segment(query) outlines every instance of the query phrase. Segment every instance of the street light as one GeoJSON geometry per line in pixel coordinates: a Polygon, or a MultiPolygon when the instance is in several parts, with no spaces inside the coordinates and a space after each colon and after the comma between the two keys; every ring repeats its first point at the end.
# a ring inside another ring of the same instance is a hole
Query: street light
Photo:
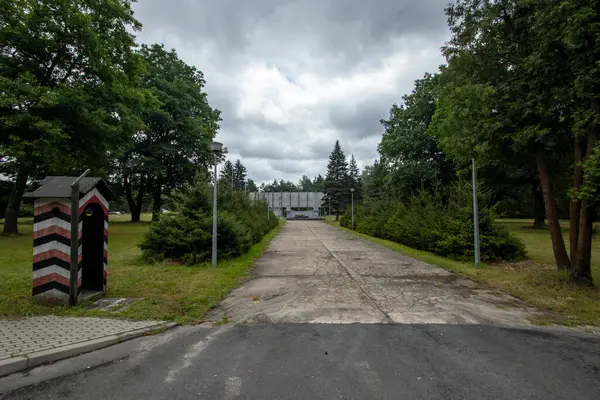
{"type": "Polygon", "coordinates": [[[213,141],[211,144],[211,150],[213,151],[214,159],[213,189],[213,221],[212,244],[212,266],[215,267],[217,266],[217,172],[218,156],[222,149],[223,144],[219,142],[213,141]]]}
{"type": "Polygon", "coordinates": [[[352,225],[352,229],[354,229],[354,196],[354,188],[351,188],[350,191],[351,191],[352,207],[352,222],[351,220],[352,225]]]}

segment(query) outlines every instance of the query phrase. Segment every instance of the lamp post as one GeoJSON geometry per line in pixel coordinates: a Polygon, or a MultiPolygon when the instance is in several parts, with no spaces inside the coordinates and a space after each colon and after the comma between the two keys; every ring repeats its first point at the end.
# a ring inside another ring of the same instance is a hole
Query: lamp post
{"type": "Polygon", "coordinates": [[[217,174],[218,156],[222,149],[222,143],[215,141],[211,143],[211,150],[213,151],[214,159],[213,189],[213,221],[212,244],[212,266],[215,267],[217,266],[217,174]]]}
{"type": "Polygon", "coordinates": [[[352,225],[351,225],[353,230],[354,228],[354,190],[356,189],[352,188],[350,189],[351,193],[351,198],[352,202],[351,211],[352,219],[351,221],[352,225]]]}

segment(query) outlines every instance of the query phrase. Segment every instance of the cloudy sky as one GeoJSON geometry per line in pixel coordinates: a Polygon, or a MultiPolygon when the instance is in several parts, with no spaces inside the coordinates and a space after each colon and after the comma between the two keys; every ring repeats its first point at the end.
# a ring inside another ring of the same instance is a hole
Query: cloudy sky
{"type": "Polygon", "coordinates": [[[391,105],[411,90],[413,81],[428,71],[435,71],[443,61],[439,51],[448,36],[444,10],[447,0],[140,0],[134,7],[137,17],[144,26],[137,41],[146,43],[161,42],[177,51],[181,58],[203,71],[207,82],[206,89],[211,105],[221,110],[223,120],[217,139],[228,147],[230,160],[240,158],[248,169],[249,177],[258,182],[280,179],[298,181],[302,175],[325,174],[327,159],[337,138],[347,156],[354,154],[361,168],[377,159],[377,146],[383,132],[378,120],[387,116],[391,105]]]}

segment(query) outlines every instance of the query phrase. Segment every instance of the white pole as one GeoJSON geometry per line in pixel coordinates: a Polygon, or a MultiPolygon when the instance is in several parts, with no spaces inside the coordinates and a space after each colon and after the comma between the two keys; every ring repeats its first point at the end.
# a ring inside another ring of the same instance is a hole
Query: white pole
{"type": "Polygon", "coordinates": [[[475,259],[475,263],[478,267],[480,264],[480,248],[479,225],[478,209],[477,188],[477,181],[475,160],[473,157],[472,162],[472,176],[473,184],[472,182],[473,190],[473,202],[474,224],[474,241],[475,259]]]}
{"type": "Polygon", "coordinates": [[[213,200],[213,224],[212,245],[212,266],[215,267],[217,266],[217,156],[215,153],[214,167],[213,200]]]}

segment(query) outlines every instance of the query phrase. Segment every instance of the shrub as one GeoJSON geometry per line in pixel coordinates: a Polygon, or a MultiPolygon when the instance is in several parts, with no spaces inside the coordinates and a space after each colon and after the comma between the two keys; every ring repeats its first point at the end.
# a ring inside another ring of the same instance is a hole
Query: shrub
{"type": "MultiPolygon", "coordinates": [[[[397,242],[421,250],[429,251],[444,256],[461,260],[472,260],[474,255],[474,239],[472,205],[470,186],[466,183],[460,182],[442,191],[438,189],[428,192],[420,192],[403,202],[381,201],[362,205],[355,209],[355,229],[359,232],[397,242]]],[[[523,242],[512,234],[504,227],[495,222],[496,216],[494,208],[486,206],[485,198],[482,198],[479,216],[481,260],[487,262],[501,260],[521,259],[525,257],[525,248],[523,242]]],[[[340,225],[350,227],[350,212],[346,211],[340,220],[340,225]]]]}
{"type": "MultiPolygon", "coordinates": [[[[509,232],[507,228],[495,223],[496,215],[492,208],[483,208],[479,214],[480,248],[482,261],[486,262],[503,260],[520,259],[525,258],[525,247],[523,242],[509,232]]],[[[442,237],[436,244],[435,252],[441,255],[463,260],[472,260],[474,256],[474,239],[472,210],[468,208],[462,208],[456,218],[450,221],[442,237]]]]}
{"type": "MultiPolygon", "coordinates": [[[[169,201],[173,213],[161,216],[160,220],[152,224],[140,245],[144,256],[147,260],[172,259],[191,264],[209,260],[211,256],[212,242],[212,188],[204,177],[199,176],[190,184],[172,194],[169,201]]],[[[244,193],[225,191],[219,194],[217,220],[218,229],[217,246],[219,259],[235,257],[247,252],[251,246],[261,240],[264,235],[277,225],[278,220],[272,212],[268,218],[266,206],[263,202],[251,202],[244,193]]]]}

